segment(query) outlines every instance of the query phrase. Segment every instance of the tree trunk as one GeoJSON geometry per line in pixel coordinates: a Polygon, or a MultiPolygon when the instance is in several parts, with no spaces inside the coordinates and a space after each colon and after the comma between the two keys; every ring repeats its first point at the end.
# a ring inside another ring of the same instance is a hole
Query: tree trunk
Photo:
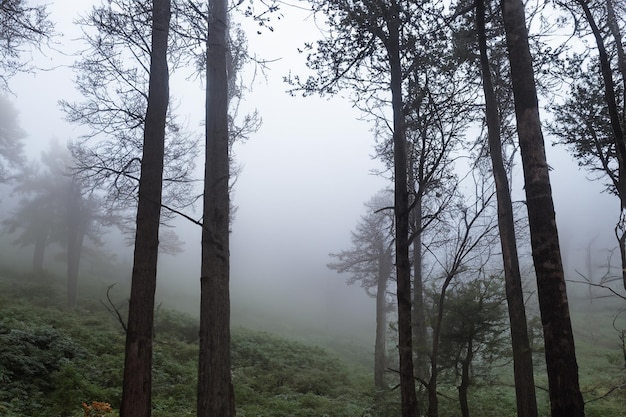
{"type": "Polygon", "coordinates": [[[562,262],[547,163],[539,115],[536,89],[522,0],[502,0],[501,5],[504,22],[514,97],[518,136],[524,173],[525,187],[533,259],[537,280],[539,302],[544,334],[546,363],[549,383],[552,417],[584,417],[584,406],[578,380],[578,371],[562,262]]]}
{"type": "Polygon", "coordinates": [[[414,237],[412,242],[413,254],[413,332],[415,343],[415,371],[419,379],[424,380],[428,379],[427,348],[427,336],[426,319],[423,296],[422,251],[422,195],[418,193],[412,212],[414,233],[414,237]]]}
{"type": "MultiPolygon", "coordinates": [[[[598,56],[600,63],[600,70],[604,81],[605,99],[610,119],[614,142],[616,147],[616,155],[618,162],[618,179],[617,190],[620,201],[620,217],[615,231],[618,241],[620,250],[622,265],[622,275],[623,285],[626,290],[626,247],[624,244],[626,241],[626,144],[623,130],[621,124],[613,80],[613,74],[610,62],[604,42],[603,36],[598,27],[586,1],[582,0],[577,1],[582,7],[597,44],[598,56]]],[[[616,22],[613,25],[610,18],[614,16],[612,5],[613,4],[609,4],[607,10],[609,14],[609,26],[612,30],[613,35],[618,37],[617,45],[619,62],[622,64],[623,56],[623,51],[616,22]]],[[[620,70],[624,69],[620,64],[620,70]]]]}
{"type": "Polygon", "coordinates": [[[209,19],[207,45],[206,94],[206,153],[202,241],[201,278],[200,342],[197,407],[197,417],[233,417],[235,413],[234,393],[231,381],[230,356],[230,309],[229,286],[229,175],[228,88],[227,67],[229,56],[227,40],[228,21],[226,0],[209,0],[209,19]]]}
{"type": "Polygon", "coordinates": [[[393,119],[394,167],[394,189],[395,231],[398,317],[398,338],[401,408],[402,417],[417,417],[419,413],[416,395],[413,364],[411,316],[411,268],[409,256],[409,203],[407,183],[407,157],[402,92],[402,81],[400,53],[399,5],[394,1],[391,6],[387,23],[389,34],[387,41],[387,50],[390,64],[393,119]]]}
{"type": "Polygon", "coordinates": [[[446,277],[442,286],[438,301],[436,321],[433,327],[431,358],[431,367],[430,376],[427,388],[428,390],[428,417],[438,417],[438,398],[437,394],[438,376],[438,360],[439,342],[444,310],[444,305],[447,289],[456,272],[456,267],[454,267],[452,271],[446,277]]]}
{"type": "Polygon", "coordinates": [[[70,184],[68,199],[67,249],[67,300],[69,309],[76,307],[78,287],[78,276],[83,244],[89,220],[83,204],[80,185],[73,179],[70,184]]]}
{"type": "Polygon", "coordinates": [[[538,417],[534,380],[532,354],[528,333],[515,233],[513,211],[507,174],[503,160],[500,132],[500,124],[498,106],[492,80],[487,49],[485,25],[485,9],[484,0],[476,0],[476,22],[478,38],[483,86],[485,101],[489,148],[495,182],[498,207],[498,222],[504,269],[506,293],[511,334],[517,407],[517,417],[538,417]]]}
{"type": "MultiPolygon", "coordinates": [[[[469,387],[471,383],[470,376],[470,367],[473,357],[473,336],[470,336],[468,340],[467,349],[466,355],[461,364],[462,366],[461,382],[458,388],[460,406],[462,414],[462,417],[469,417],[468,392],[469,387]]],[[[520,417],[519,413],[517,417],[520,417]]]]}
{"type": "Polygon", "coordinates": [[[48,232],[47,228],[42,227],[38,231],[36,238],[34,247],[33,260],[33,272],[35,279],[42,279],[44,257],[45,253],[45,249],[47,244],[48,232]]]}
{"type": "Polygon", "coordinates": [[[169,78],[167,62],[167,45],[171,12],[169,0],[153,0],[152,33],[152,47],[150,69],[148,100],[144,130],[143,156],[141,164],[134,257],[127,329],[122,399],[120,417],[149,417],[151,413],[151,391],[152,343],[158,248],[158,238],[161,204],[165,127],[169,95],[169,78]]]}
{"type": "Polygon", "coordinates": [[[376,331],[375,350],[374,354],[375,358],[374,375],[375,383],[375,387],[378,392],[383,392],[386,388],[384,377],[386,366],[386,342],[387,320],[387,303],[386,299],[388,278],[390,274],[391,262],[388,258],[392,255],[383,249],[380,256],[377,284],[376,303],[376,331]]]}

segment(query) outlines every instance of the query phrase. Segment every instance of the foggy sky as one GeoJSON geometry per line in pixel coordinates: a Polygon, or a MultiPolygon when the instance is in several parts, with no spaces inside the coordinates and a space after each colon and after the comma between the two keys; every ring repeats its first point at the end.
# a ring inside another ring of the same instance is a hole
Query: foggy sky
{"type": "MultiPolygon", "coordinates": [[[[372,159],[374,139],[366,122],[358,120],[360,116],[347,99],[289,97],[281,78],[290,72],[305,74],[303,63],[305,57],[296,51],[304,42],[315,40],[317,31],[314,22],[307,13],[283,7],[284,19],[274,23],[275,32],[256,36],[256,23],[248,31],[249,51],[263,59],[281,59],[271,64],[266,77],[258,75],[251,91],[245,97],[244,110],[258,109],[263,120],[262,128],[246,143],[235,146],[236,161],[244,167],[236,183],[233,200],[238,209],[232,229],[231,251],[233,307],[255,301],[289,315],[292,309],[301,309],[320,320],[332,320],[335,312],[348,319],[374,321],[374,304],[359,287],[346,287],[345,278],[327,269],[328,253],[348,248],[350,244],[350,233],[364,212],[364,203],[381,188],[392,185],[386,180],[371,174],[372,170],[381,168],[380,163],[372,159]]],[[[56,103],[59,99],[78,100],[72,84],[74,73],[67,67],[76,59],[70,55],[80,48],[79,41],[67,41],[80,36],[80,29],[71,24],[78,10],[87,10],[89,2],[81,1],[50,2],[51,18],[66,37],[58,38],[53,50],[46,50],[44,56],[35,52],[36,64],[50,70],[16,76],[9,82],[14,94],[13,100],[20,112],[20,124],[28,135],[25,142],[33,160],[53,137],[62,142],[77,138],[81,129],[66,123],[56,103]]],[[[618,203],[615,198],[599,194],[600,185],[588,182],[564,149],[550,147],[550,138],[546,138],[557,216],[565,261],[571,268],[578,267],[579,254],[590,239],[597,238],[597,248],[615,247],[612,229],[617,218],[618,203]]],[[[199,274],[200,233],[196,226],[180,220],[177,230],[186,242],[183,253],[176,258],[162,257],[160,263],[159,286],[181,288],[197,295],[199,274]]],[[[189,127],[199,132],[204,104],[203,90],[200,84],[186,81],[183,76],[172,80],[171,93],[189,127]]],[[[517,184],[513,194],[522,195],[521,184],[517,184]]],[[[126,255],[131,258],[133,250],[129,246],[126,255]]],[[[516,173],[518,179],[522,171],[519,166],[516,173]]],[[[199,170],[204,163],[198,160],[199,170]]]]}

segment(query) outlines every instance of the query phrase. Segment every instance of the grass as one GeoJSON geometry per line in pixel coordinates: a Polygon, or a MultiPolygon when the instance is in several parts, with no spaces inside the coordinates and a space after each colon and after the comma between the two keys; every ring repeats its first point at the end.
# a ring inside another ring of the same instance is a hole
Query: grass
{"type": "MultiPolygon", "coordinates": [[[[91,407],[90,416],[118,416],[115,412],[97,411],[93,402],[109,403],[113,410],[119,410],[123,364],[124,334],[118,321],[106,311],[100,300],[105,300],[107,284],[100,279],[87,279],[81,282],[81,295],[77,309],[66,310],[63,282],[52,273],[39,277],[0,267],[0,415],[7,417],[27,416],[34,417],[85,417],[84,404],[91,407]]],[[[232,328],[232,372],[238,416],[292,417],[353,417],[375,415],[371,367],[372,343],[331,336],[309,324],[299,327],[297,322],[275,323],[279,316],[259,314],[246,310],[233,314],[238,317],[252,316],[254,327],[278,330],[271,333],[251,330],[241,325],[243,319],[232,328]]],[[[621,305],[599,304],[592,309],[573,308],[581,387],[586,401],[587,417],[626,417],[625,364],[613,322],[614,313],[621,305]]],[[[198,322],[183,312],[160,308],[156,311],[153,383],[153,417],[195,415],[198,322]]],[[[506,417],[516,415],[511,365],[507,364],[495,370],[488,380],[477,381],[470,391],[470,411],[475,417],[506,417]]],[[[440,417],[455,417],[460,415],[454,381],[441,381],[440,417]]],[[[385,395],[386,417],[398,416],[398,390],[391,390],[385,395]]],[[[541,417],[549,415],[547,392],[537,389],[541,417]]],[[[123,305],[128,289],[121,285],[110,293],[117,304],[123,305]]],[[[537,360],[536,385],[547,388],[545,369],[537,360]]],[[[392,388],[397,382],[391,372],[388,381],[392,388]]],[[[623,329],[626,324],[621,317],[615,324],[623,329]]],[[[389,347],[390,358],[395,359],[392,340],[389,347]]]]}

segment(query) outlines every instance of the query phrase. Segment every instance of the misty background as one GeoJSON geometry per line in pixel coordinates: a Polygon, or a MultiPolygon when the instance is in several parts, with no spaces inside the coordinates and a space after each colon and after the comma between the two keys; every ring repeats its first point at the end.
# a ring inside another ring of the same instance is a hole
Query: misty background
{"type": "MultiPolygon", "coordinates": [[[[288,335],[297,325],[318,332],[374,345],[375,304],[359,286],[346,286],[346,277],[326,268],[330,253],[350,247],[350,233],[365,210],[364,204],[380,189],[391,186],[389,173],[377,175],[384,167],[374,157],[374,135],[358,110],[352,107],[349,98],[291,97],[282,78],[292,73],[307,74],[303,56],[297,52],[305,43],[318,40],[321,30],[309,12],[303,10],[295,3],[281,5],[282,19],[273,21],[274,32],[264,30],[259,36],[256,23],[239,19],[247,33],[249,54],[269,61],[265,70],[250,63],[242,75],[250,88],[241,106],[241,114],[258,110],[263,121],[261,128],[247,142],[235,144],[234,157],[241,169],[231,199],[237,209],[232,226],[231,245],[231,292],[233,323],[261,329],[269,320],[274,323],[272,330],[288,335]]],[[[39,70],[12,77],[9,99],[19,111],[19,123],[26,135],[23,141],[29,160],[37,160],[52,140],[64,144],[75,140],[83,133],[79,127],[67,123],[57,103],[60,99],[81,101],[72,83],[75,75],[71,68],[81,50],[80,27],[72,22],[80,15],[84,15],[94,2],[87,1],[65,1],[48,4],[58,34],[52,41],[51,48],[32,52],[32,62],[39,70]]],[[[586,272],[586,247],[593,241],[593,265],[601,276],[609,252],[617,245],[613,232],[619,200],[603,193],[600,183],[589,181],[563,147],[551,147],[552,138],[545,136],[563,256],[568,279],[579,279],[576,270],[586,272]]],[[[175,231],[184,243],[183,252],[175,256],[160,255],[156,302],[196,316],[199,310],[200,228],[182,218],[175,221],[175,231]]],[[[172,79],[170,86],[173,105],[191,130],[201,134],[204,105],[204,85],[182,69],[172,79]]],[[[127,275],[105,277],[106,285],[130,279],[133,249],[113,232],[105,247],[127,271],[127,275]]],[[[521,167],[514,168],[513,197],[522,200],[521,167]]],[[[10,190],[5,185],[2,200],[2,219],[11,209],[10,190]]],[[[586,285],[569,283],[569,294],[587,292],[586,285]]],[[[527,244],[521,252],[523,266],[531,265],[527,244]]],[[[197,179],[201,177],[204,166],[199,154],[197,179]]],[[[199,219],[200,206],[191,216],[199,219]]]]}

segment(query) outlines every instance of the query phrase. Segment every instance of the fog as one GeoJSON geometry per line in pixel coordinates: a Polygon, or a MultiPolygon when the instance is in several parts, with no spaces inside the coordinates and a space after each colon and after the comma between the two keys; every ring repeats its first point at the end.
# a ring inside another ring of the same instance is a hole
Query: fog
{"type": "MultiPolygon", "coordinates": [[[[371,127],[352,106],[348,98],[291,97],[285,91],[288,87],[282,80],[290,71],[304,73],[304,58],[296,49],[318,37],[318,29],[310,16],[301,10],[284,7],[285,18],[274,24],[274,31],[256,35],[255,24],[248,24],[249,51],[263,59],[273,60],[264,75],[250,66],[244,75],[252,87],[241,106],[244,111],[259,110],[264,125],[245,142],[235,145],[235,160],[242,168],[235,185],[232,199],[237,209],[232,227],[231,246],[231,270],[233,323],[290,333],[296,325],[311,326],[309,331],[354,337],[358,341],[373,339],[375,304],[360,287],[345,285],[346,278],[327,268],[328,254],[349,247],[351,231],[365,211],[363,204],[380,189],[391,185],[388,179],[372,174],[383,167],[372,157],[374,140],[371,127]]],[[[56,101],[61,99],[80,100],[72,84],[74,75],[69,67],[77,58],[71,55],[80,49],[80,30],[71,22],[88,8],[88,1],[65,1],[50,4],[52,19],[63,36],[55,38],[52,47],[33,53],[33,63],[43,69],[11,78],[12,100],[20,113],[20,123],[27,135],[24,142],[33,161],[52,139],[62,142],[75,140],[83,131],[65,122],[56,101]]],[[[609,249],[616,246],[612,230],[617,217],[618,200],[601,192],[600,183],[588,181],[564,149],[551,147],[549,136],[546,140],[558,223],[568,275],[576,278],[576,270],[585,270],[584,255],[588,244],[593,238],[598,270],[609,249]]],[[[197,315],[199,305],[200,229],[184,219],[176,219],[174,228],[184,242],[183,252],[175,257],[164,255],[160,257],[157,300],[167,306],[197,315]]],[[[179,74],[172,80],[171,91],[175,103],[191,129],[202,133],[203,91],[201,83],[188,80],[188,74],[179,74]]],[[[131,262],[133,248],[116,244],[105,247],[121,262],[131,262]]],[[[514,195],[522,195],[522,184],[514,183],[514,195]]],[[[523,256],[527,265],[531,262],[527,251],[523,256]]],[[[123,280],[127,277],[110,277],[110,281],[123,280]]],[[[514,177],[522,177],[519,166],[514,177]]],[[[200,177],[203,162],[198,160],[200,177]]],[[[577,290],[570,284],[570,292],[577,290]]]]}

